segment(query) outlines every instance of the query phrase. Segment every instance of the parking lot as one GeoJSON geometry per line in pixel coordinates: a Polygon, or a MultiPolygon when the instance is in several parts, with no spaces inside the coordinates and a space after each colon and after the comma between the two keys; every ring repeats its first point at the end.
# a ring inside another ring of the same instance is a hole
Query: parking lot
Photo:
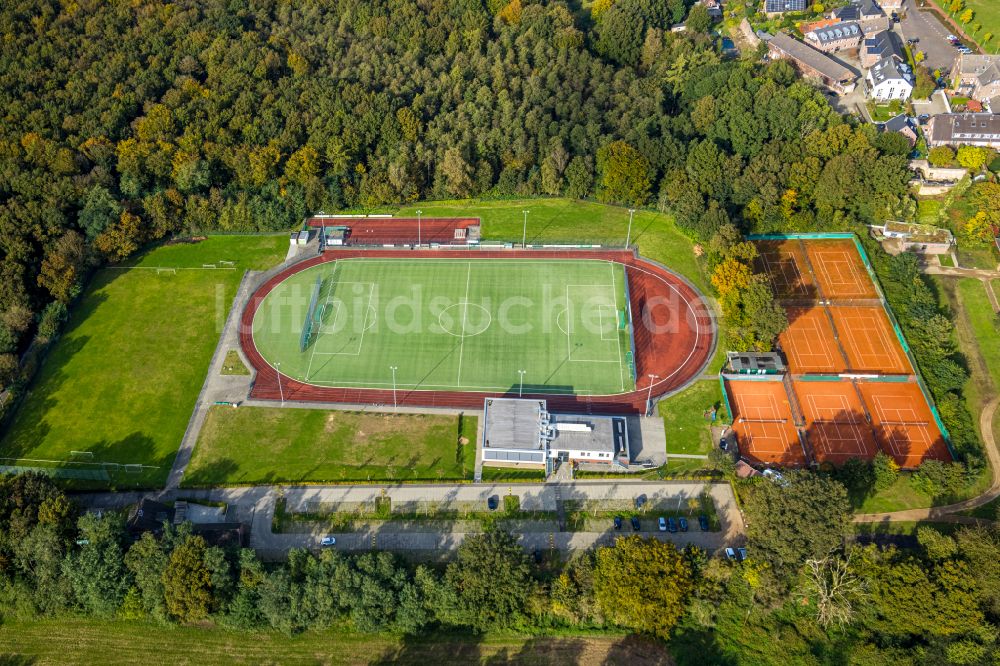
{"type": "Polygon", "coordinates": [[[894,28],[904,41],[910,39],[918,39],[915,49],[925,53],[925,63],[930,70],[938,69],[947,75],[958,56],[958,51],[947,41],[947,36],[953,32],[940,21],[932,9],[920,9],[920,0],[904,0],[905,16],[894,28]]]}

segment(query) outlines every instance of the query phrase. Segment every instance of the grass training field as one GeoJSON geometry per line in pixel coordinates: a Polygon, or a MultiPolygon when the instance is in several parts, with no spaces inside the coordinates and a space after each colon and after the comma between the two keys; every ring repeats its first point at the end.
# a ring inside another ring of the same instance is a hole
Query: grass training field
{"type": "Polygon", "coordinates": [[[470,391],[504,391],[521,387],[534,393],[613,394],[634,390],[634,380],[627,362],[631,336],[619,323],[626,321],[627,291],[623,266],[612,262],[589,260],[352,258],[316,265],[290,277],[266,295],[254,318],[253,337],[259,352],[273,366],[294,379],[321,386],[470,391]],[[315,323],[303,352],[303,326],[310,315],[315,323]]]}
{"type": "Polygon", "coordinates": [[[295,482],[392,481],[440,481],[472,478],[475,459],[477,418],[472,417],[248,407],[239,408],[213,407],[208,414],[184,478],[185,486],[295,482]]]}
{"type": "Polygon", "coordinates": [[[202,666],[252,664],[481,663],[570,663],[588,666],[608,663],[663,664],[671,662],[665,644],[619,634],[536,636],[494,635],[434,635],[417,639],[384,634],[364,634],[334,629],[289,636],[276,632],[241,633],[210,626],[167,626],[149,622],[71,619],[28,622],[5,622],[0,628],[0,663],[41,666],[52,664],[101,664],[112,666],[151,663],[195,664],[202,666]]]}
{"type": "Polygon", "coordinates": [[[163,246],[131,262],[131,266],[103,269],[93,277],[83,297],[73,308],[64,332],[47,358],[0,445],[0,456],[23,466],[56,466],[71,459],[71,451],[88,451],[92,456],[77,456],[73,469],[93,470],[99,465],[83,463],[115,462],[150,466],[138,474],[112,473],[110,482],[120,487],[163,485],[186,427],[227,314],[244,269],[268,267],[280,261],[287,247],[287,235],[249,237],[215,236],[199,243],[163,246]],[[234,270],[200,269],[203,264],[221,261],[235,261],[234,270]],[[177,267],[176,273],[157,272],[157,267],[177,267]]]}

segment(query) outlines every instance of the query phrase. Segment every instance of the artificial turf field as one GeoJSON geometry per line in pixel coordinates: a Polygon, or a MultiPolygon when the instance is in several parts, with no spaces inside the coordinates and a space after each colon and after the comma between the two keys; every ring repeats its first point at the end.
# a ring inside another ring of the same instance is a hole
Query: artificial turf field
{"type": "Polygon", "coordinates": [[[395,367],[395,387],[406,390],[503,391],[520,388],[522,370],[524,390],[535,393],[592,395],[615,394],[635,389],[628,359],[631,335],[618,324],[628,304],[624,268],[618,263],[590,260],[458,259],[388,259],[350,258],[320,264],[291,276],[265,296],[254,318],[253,337],[260,354],[285,375],[317,386],[392,388],[395,367]],[[316,288],[315,328],[304,351],[301,346],[303,329],[316,288]]]}

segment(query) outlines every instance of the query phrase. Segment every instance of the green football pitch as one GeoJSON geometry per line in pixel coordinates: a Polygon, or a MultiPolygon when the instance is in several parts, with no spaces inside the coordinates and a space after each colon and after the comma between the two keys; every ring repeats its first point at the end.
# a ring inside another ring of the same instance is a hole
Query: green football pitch
{"type": "Polygon", "coordinates": [[[617,394],[633,390],[630,339],[627,326],[627,290],[623,265],[593,260],[453,259],[397,259],[353,258],[324,263],[292,275],[266,295],[253,318],[253,340],[262,357],[288,377],[319,386],[386,389],[394,386],[407,390],[504,391],[521,389],[535,393],[593,395],[617,394]],[[303,348],[303,330],[315,296],[312,333],[303,348]]]}

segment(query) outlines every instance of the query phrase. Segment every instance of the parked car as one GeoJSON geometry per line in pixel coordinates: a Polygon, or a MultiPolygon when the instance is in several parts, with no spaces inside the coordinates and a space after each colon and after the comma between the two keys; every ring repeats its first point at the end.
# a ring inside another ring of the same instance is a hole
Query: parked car
{"type": "Polygon", "coordinates": [[[727,547],[725,550],[725,554],[728,560],[733,560],[736,558],[735,550],[731,547],[727,547]]]}
{"type": "Polygon", "coordinates": [[[489,511],[494,511],[498,509],[499,503],[499,498],[496,494],[488,498],[487,503],[489,511]]]}
{"type": "Polygon", "coordinates": [[[951,42],[955,42],[959,41],[957,37],[953,34],[949,34],[946,38],[947,40],[951,42]]]}
{"type": "Polygon", "coordinates": [[[737,553],[739,561],[745,561],[747,558],[747,551],[745,547],[741,547],[737,549],[737,553]]]}
{"type": "Polygon", "coordinates": [[[641,509],[645,503],[647,499],[645,495],[641,495],[636,497],[635,502],[635,509],[641,509]]]}
{"type": "Polygon", "coordinates": [[[707,516],[701,514],[698,518],[699,526],[702,531],[709,531],[709,522],[707,516]]]}
{"type": "Polygon", "coordinates": [[[689,527],[688,520],[684,517],[680,517],[678,520],[679,528],[681,532],[687,532],[689,527]]]}
{"type": "Polygon", "coordinates": [[[907,44],[912,46],[918,43],[919,43],[919,38],[911,38],[907,40],[907,44]]]}
{"type": "Polygon", "coordinates": [[[721,437],[719,443],[719,448],[724,451],[726,451],[728,446],[728,441],[725,437],[721,437]]]}
{"type": "Polygon", "coordinates": [[[677,524],[676,520],[672,517],[667,519],[667,530],[672,533],[676,533],[678,531],[677,524]]]}
{"type": "Polygon", "coordinates": [[[623,520],[621,516],[615,516],[613,520],[615,530],[621,530],[623,524],[623,520]]]}
{"type": "Polygon", "coordinates": [[[336,538],[333,536],[326,536],[321,539],[321,546],[325,547],[334,546],[336,543],[336,538]]]}
{"type": "Polygon", "coordinates": [[[641,527],[639,519],[636,517],[632,517],[631,519],[631,523],[633,531],[637,532],[640,531],[641,527]]]}
{"type": "Polygon", "coordinates": [[[667,522],[665,518],[661,516],[658,520],[658,525],[659,531],[667,531],[667,522]]]}

